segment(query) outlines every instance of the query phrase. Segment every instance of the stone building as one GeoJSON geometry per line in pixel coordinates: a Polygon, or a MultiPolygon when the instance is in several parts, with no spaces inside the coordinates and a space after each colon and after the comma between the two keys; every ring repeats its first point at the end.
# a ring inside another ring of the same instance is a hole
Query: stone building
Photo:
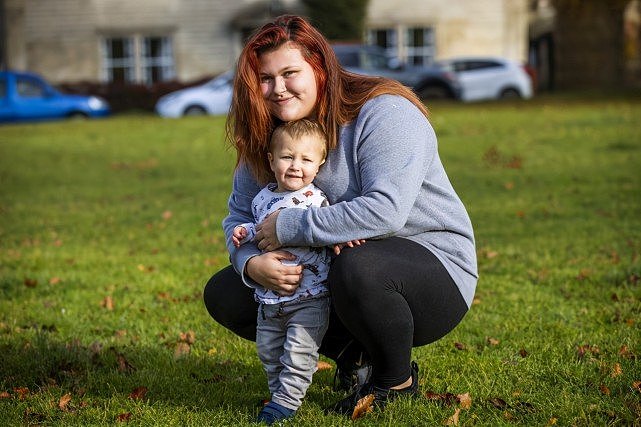
{"type": "MultiPolygon", "coordinates": [[[[241,48],[243,38],[270,17],[286,12],[305,13],[297,0],[135,0],[0,0],[0,18],[3,22],[0,49],[0,59],[4,68],[35,71],[55,83],[81,81],[109,82],[118,81],[148,84],[166,80],[191,81],[232,68],[241,48]]],[[[370,0],[364,38],[368,43],[381,45],[403,61],[419,64],[437,59],[461,55],[497,55],[523,62],[527,59],[528,39],[528,0],[370,0]]]]}

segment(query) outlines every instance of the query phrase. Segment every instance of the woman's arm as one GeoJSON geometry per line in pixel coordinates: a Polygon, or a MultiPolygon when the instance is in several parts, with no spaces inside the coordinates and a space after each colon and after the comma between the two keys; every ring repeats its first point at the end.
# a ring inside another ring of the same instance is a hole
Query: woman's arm
{"type": "MultiPolygon", "coordinates": [[[[348,161],[353,162],[356,176],[354,186],[360,189],[360,195],[350,200],[340,202],[325,208],[312,208],[304,211],[286,210],[279,213],[276,224],[276,240],[283,245],[330,245],[352,240],[380,237],[396,234],[405,225],[421,189],[431,162],[436,154],[436,137],[430,124],[417,108],[406,99],[395,96],[381,96],[365,104],[353,126],[353,146],[349,146],[349,141],[340,142],[353,151],[347,153],[348,161]]],[[[268,238],[268,231],[256,238],[268,238]]]]}

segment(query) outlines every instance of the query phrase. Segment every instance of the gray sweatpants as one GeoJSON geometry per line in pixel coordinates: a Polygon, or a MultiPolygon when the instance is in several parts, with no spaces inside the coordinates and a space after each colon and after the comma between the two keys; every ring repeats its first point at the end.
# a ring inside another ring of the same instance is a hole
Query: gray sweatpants
{"type": "Polygon", "coordinates": [[[267,374],[272,401],[293,410],[297,410],[300,406],[316,369],[319,356],[318,349],[328,326],[331,298],[326,297],[299,300],[278,304],[259,304],[256,342],[259,357],[267,374]]]}

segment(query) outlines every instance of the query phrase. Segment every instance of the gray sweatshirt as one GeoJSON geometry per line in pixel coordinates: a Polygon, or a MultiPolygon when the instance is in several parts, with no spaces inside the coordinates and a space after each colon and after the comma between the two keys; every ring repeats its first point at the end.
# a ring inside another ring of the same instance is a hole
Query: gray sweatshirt
{"type": "MultiPolygon", "coordinates": [[[[436,136],[428,120],[410,101],[400,96],[383,95],[366,102],[355,121],[341,127],[338,147],[330,152],[314,182],[325,192],[330,203],[329,207],[313,207],[307,210],[287,209],[280,211],[277,222],[277,236],[283,246],[325,246],[357,239],[372,239],[396,236],[412,240],[426,247],[442,262],[457,285],[468,306],[472,303],[478,277],[474,239],[471,222],[462,203],[452,187],[438,155],[436,136]]],[[[229,199],[229,214],[223,221],[231,263],[249,287],[260,286],[244,274],[244,267],[249,258],[261,253],[254,244],[246,244],[236,249],[231,242],[232,229],[237,225],[252,220],[251,201],[261,188],[246,167],[241,165],[234,174],[232,194],[229,199]]]]}

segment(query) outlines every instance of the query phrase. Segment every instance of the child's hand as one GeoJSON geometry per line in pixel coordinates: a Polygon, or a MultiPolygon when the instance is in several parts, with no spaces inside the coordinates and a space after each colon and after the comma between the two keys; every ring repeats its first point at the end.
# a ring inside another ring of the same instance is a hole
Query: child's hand
{"type": "Polygon", "coordinates": [[[337,244],[333,246],[333,250],[335,255],[339,255],[342,249],[346,246],[352,248],[356,246],[360,246],[361,244],[365,242],[365,239],[356,239],[358,240],[354,240],[343,243],[337,244]]]}
{"type": "Polygon", "coordinates": [[[240,226],[236,226],[233,231],[232,237],[232,241],[233,245],[237,248],[241,246],[241,242],[248,234],[248,232],[244,227],[240,226]]]}

